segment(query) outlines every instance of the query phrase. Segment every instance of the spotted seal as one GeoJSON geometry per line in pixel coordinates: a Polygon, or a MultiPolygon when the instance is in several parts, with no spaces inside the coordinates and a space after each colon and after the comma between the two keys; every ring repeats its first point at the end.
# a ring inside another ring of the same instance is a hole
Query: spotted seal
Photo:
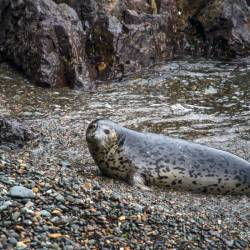
{"type": "Polygon", "coordinates": [[[118,124],[106,119],[99,119],[90,123],[87,129],[86,138],[90,153],[103,174],[108,176],[122,179],[128,181],[130,184],[145,188],[149,185],[153,185],[164,186],[170,188],[201,192],[249,194],[250,192],[250,163],[230,153],[194,143],[188,141],[151,133],[147,133],[137,132],[123,127],[118,124]]]}

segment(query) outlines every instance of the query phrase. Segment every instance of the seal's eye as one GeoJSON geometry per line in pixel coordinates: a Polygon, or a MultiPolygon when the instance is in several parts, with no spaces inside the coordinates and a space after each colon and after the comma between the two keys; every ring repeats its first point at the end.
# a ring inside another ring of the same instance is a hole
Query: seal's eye
{"type": "Polygon", "coordinates": [[[104,129],[104,133],[108,135],[109,133],[110,135],[110,130],[106,129],[104,129]]]}

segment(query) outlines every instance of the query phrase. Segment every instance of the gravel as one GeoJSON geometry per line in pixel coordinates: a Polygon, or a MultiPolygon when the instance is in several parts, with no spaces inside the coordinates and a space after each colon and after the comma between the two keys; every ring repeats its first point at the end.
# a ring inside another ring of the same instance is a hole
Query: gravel
{"type": "MultiPolygon", "coordinates": [[[[129,186],[125,183],[96,175],[94,170],[92,176],[82,174],[77,167],[65,169],[52,178],[50,174],[37,169],[23,158],[20,165],[20,160],[7,159],[6,154],[1,154],[1,160],[6,162],[0,174],[20,185],[12,187],[11,181],[0,182],[4,189],[12,191],[12,195],[6,194],[0,196],[0,249],[14,248],[21,249],[136,249],[247,249],[250,241],[249,202],[249,197],[243,196],[235,196],[205,195],[171,191],[166,191],[159,189],[145,192],[129,186]],[[20,166],[26,165],[25,170],[20,173],[20,166]]],[[[62,165],[58,162],[58,169],[62,165]]]]}

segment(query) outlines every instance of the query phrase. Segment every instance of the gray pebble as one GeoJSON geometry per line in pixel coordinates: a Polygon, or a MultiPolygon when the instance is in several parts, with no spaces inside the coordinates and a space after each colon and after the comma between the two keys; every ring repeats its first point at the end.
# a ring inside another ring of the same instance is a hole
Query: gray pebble
{"type": "Polygon", "coordinates": [[[46,217],[51,217],[50,211],[49,213],[47,210],[41,210],[40,212],[41,216],[46,217]]]}
{"type": "Polygon", "coordinates": [[[12,215],[12,220],[17,221],[21,214],[20,212],[14,212],[12,215]]]}
{"type": "Polygon", "coordinates": [[[12,205],[12,202],[11,201],[7,201],[3,203],[0,207],[0,211],[4,211],[5,210],[10,206],[12,205]]]}
{"type": "Polygon", "coordinates": [[[11,197],[20,198],[35,198],[35,195],[31,189],[28,189],[22,186],[15,186],[10,189],[9,194],[11,197]]]}
{"type": "Polygon", "coordinates": [[[64,202],[65,200],[63,196],[64,195],[59,194],[55,197],[57,201],[64,202]]]}
{"type": "Polygon", "coordinates": [[[9,238],[8,237],[8,242],[13,245],[15,246],[17,244],[17,240],[13,237],[9,238]]]}

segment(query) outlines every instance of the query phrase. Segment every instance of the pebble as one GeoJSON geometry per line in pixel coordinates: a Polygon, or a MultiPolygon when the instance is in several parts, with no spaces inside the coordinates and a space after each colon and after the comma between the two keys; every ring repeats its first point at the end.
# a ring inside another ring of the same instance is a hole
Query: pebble
{"type": "Polygon", "coordinates": [[[40,212],[41,216],[46,217],[51,217],[51,213],[49,211],[45,210],[41,210],[40,212]]]}
{"type": "Polygon", "coordinates": [[[11,201],[7,201],[5,202],[1,205],[0,206],[0,212],[7,209],[8,207],[12,205],[12,202],[11,201]]]}
{"type": "Polygon", "coordinates": [[[13,212],[12,219],[12,220],[17,221],[18,217],[19,218],[21,214],[20,212],[15,212],[14,214],[13,212]]]}
{"type": "Polygon", "coordinates": [[[65,200],[64,196],[60,194],[59,194],[55,196],[55,198],[58,202],[59,201],[63,203],[65,200]]]}
{"type": "Polygon", "coordinates": [[[22,186],[15,186],[10,189],[9,194],[11,197],[18,198],[35,198],[35,194],[33,193],[31,189],[26,188],[22,186]]]}
{"type": "Polygon", "coordinates": [[[17,240],[16,239],[12,237],[13,238],[8,238],[8,242],[13,245],[15,246],[17,244],[17,240]]]}
{"type": "Polygon", "coordinates": [[[25,243],[21,242],[17,242],[16,247],[17,250],[20,250],[28,248],[27,247],[27,245],[25,243]]]}

